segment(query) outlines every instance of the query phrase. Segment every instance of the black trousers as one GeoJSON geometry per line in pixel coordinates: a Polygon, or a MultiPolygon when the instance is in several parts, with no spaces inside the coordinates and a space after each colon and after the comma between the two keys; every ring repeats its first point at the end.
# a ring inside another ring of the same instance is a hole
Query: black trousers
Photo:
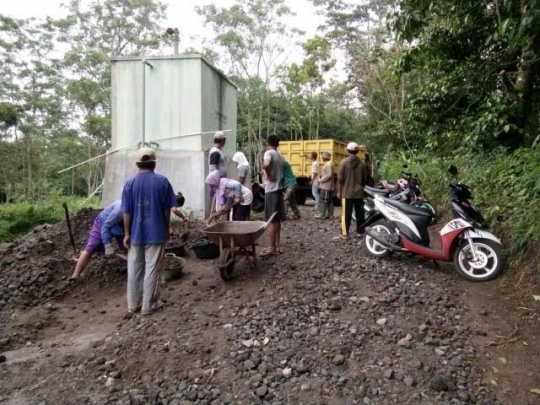
{"type": "Polygon", "coordinates": [[[365,229],[361,226],[365,223],[364,205],[364,201],[362,197],[357,199],[342,199],[342,207],[341,228],[341,232],[343,236],[348,236],[352,218],[353,207],[356,215],[356,225],[358,234],[363,234],[365,229]]]}

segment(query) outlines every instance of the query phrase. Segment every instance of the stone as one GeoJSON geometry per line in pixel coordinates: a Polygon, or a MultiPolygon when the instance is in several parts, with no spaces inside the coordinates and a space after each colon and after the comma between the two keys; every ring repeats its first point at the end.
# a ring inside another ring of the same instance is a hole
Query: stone
{"type": "Polygon", "coordinates": [[[283,377],[287,378],[287,379],[291,377],[292,375],[292,369],[288,367],[282,370],[282,373],[283,377]]]}
{"type": "Polygon", "coordinates": [[[335,356],[334,355],[333,362],[336,365],[342,365],[344,363],[345,359],[345,357],[343,355],[339,354],[335,356]]]}
{"type": "Polygon", "coordinates": [[[256,392],[255,392],[257,396],[262,397],[264,397],[268,392],[268,387],[265,385],[263,385],[258,388],[257,388],[256,392]]]}
{"type": "Polygon", "coordinates": [[[413,377],[408,376],[403,379],[404,383],[409,387],[413,387],[415,385],[415,381],[413,377]]]}
{"type": "Polygon", "coordinates": [[[438,392],[445,391],[449,390],[448,389],[448,384],[446,378],[442,376],[439,375],[432,378],[430,385],[432,389],[438,392]]]}

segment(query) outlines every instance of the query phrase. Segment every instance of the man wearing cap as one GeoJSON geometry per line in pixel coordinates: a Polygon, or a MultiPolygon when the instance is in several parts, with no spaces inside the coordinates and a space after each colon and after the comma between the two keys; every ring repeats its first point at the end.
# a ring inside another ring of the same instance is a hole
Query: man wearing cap
{"type": "Polygon", "coordinates": [[[225,132],[219,131],[214,134],[214,144],[209,152],[209,173],[219,169],[220,177],[227,177],[227,162],[224,154],[222,150],[226,142],[226,136],[225,132]]]}
{"type": "Polygon", "coordinates": [[[364,229],[362,226],[365,220],[363,207],[364,189],[368,175],[365,163],[357,157],[359,150],[359,145],[354,142],[350,142],[347,146],[348,157],[341,161],[338,170],[338,174],[337,197],[342,200],[341,233],[341,239],[348,239],[350,226],[352,219],[352,210],[355,209],[357,228],[357,233],[359,238],[363,237],[364,229]]]}
{"type": "Polygon", "coordinates": [[[176,199],[171,185],[167,178],[154,172],[157,160],[154,150],[150,148],[141,148],[136,155],[136,162],[139,172],[125,183],[122,194],[122,208],[125,231],[124,243],[128,250],[128,259],[127,264],[128,270],[127,293],[128,310],[133,313],[140,311],[144,315],[150,314],[162,308],[163,304],[159,300],[163,252],[165,244],[169,236],[171,207],[176,206],[176,199]]]}
{"type": "Polygon", "coordinates": [[[333,169],[331,159],[331,154],[327,151],[322,152],[322,157],[324,164],[322,174],[319,180],[320,195],[319,208],[319,213],[314,217],[322,219],[331,219],[333,216],[333,198],[334,182],[333,169]]]}

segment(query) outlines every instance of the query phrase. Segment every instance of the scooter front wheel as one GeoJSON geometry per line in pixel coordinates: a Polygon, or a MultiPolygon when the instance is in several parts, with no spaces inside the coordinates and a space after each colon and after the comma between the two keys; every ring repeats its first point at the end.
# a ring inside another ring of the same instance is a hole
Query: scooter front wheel
{"type": "Polygon", "coordinates": [[[459,274],[467,280],[480,282],[491,280],[498,276],[502,269],[502,259],[500,253],[499,245],[492,241],[485,239],[474,239],[473,243],[476,254],[475,258],[468,241],[464,241],[456,250],[454,254],[454,263],[459,274]]]}
{"type": "MultiPolygon", "coordinates": [[[[381,258],[390,256],[393,252],[392,250],[388,249],[381,244],[368,234],[366,232],[364,239],[364,245],[368,252],[373,256],[381,258]]],[[[380,233],[380,234],[391,235],[392,229],[389,224],[385,222],[379,221],[372,225],[371,229],[380,233]]]]}

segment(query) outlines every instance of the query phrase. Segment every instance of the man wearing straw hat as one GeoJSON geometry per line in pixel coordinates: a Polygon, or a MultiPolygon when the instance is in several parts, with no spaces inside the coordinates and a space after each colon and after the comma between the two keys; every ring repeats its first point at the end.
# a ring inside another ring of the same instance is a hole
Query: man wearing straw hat
{"type": "Polygon", "coordinates": [[[122,207],[125,231],[124,245],[128,248],[128,272],[127,291],[128,311],[133,313],[140,311],[142,315],[148,315],[162,308],[163,304],[159,301],[162,263],[165,244],[169,236],[171,208],[177,205],[176,200],[171,184],[165,176],[154,173],[157,160],[154,150],[150,148],[141,148],[136,155],[136,162],[139,172],[125,183],[122,195],[122,207]]]}

